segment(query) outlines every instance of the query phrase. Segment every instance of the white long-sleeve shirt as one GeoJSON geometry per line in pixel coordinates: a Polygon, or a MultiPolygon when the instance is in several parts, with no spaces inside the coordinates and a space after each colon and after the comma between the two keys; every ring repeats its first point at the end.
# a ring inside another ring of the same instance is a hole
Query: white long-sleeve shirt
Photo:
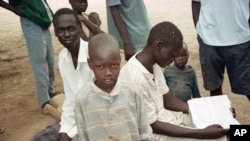
{"type": "Polygon", "coordinates": [[[89,82],[91,82],[93,78],[93,74],[87,63],[88,51],[88,42],[82,40],[81,39],[80,44],[77,67],[75,70],[71,55],[71,53],[65,48],[60,52],[59,57],[59,69],[63,82],[64,90],[66,98],[63,105],[62,109],[63,111],[61,119],[61,127],[59,132],[62,133],[67,133],[68,136],[72,138],[77,134],[77,128],[75,122],[74,108],[75,106],[75,97],[77,93],[80,89],[82,87],[89,82]]]}

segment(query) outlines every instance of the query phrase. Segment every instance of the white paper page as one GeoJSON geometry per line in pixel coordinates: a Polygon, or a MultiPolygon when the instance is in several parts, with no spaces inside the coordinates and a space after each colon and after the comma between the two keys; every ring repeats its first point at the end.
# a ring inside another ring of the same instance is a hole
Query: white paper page
{"type": "Polygon", "coordinates": [[[240,124],[233,116],[231,110],[230,111],[231,105],[230,100],[229,100],[227,95],[221,95],[219,96],[205,97],[199,98],[195,98],[188,101],[188,102],[190,113],[192,117],[193,123],[196,128],[204,128],[212,124],[219,124],[225,129],[229,129],[230,125],[236,124],[240,124]]]}

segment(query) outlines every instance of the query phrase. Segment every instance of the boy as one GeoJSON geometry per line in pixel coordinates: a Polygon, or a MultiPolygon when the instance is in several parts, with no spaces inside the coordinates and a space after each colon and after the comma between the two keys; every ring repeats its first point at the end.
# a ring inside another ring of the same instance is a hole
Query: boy
{"type": "Polygon", "coordinates": [[[77,13],[79,18],[81,22],[82,31],[81,34],[81,38],[86,41],[89,41],[90,38],[97,34],[102,33],[104,32],[102,31],[101,30],[101,29],[90,21],[89,20],[88,15],[85,13],[88,6],[88,1],[86,0],[69,0],[69,2],[73,10],[77,13]]]}
{"type": "Polygon", "coordinates": [[[54,31],[56,36],[60,42],[65,48],[60,51],[59,58],[59,69],[63,82],[64,89],[66,97],[62,107],[63,113],[62,112],[60,126],[58,122],[49,126],[44,130],[33,137],[32,141],[44,140],[51,141],[58,141],[58,138],[60,141],[71,140],[77,140],[77,128],[75,122],[74,108],[75,104],[75,96],[79,90],[79,89],[92,80],[93,76],[91,71],[87,63],[88,51],[88,43],[80,38],[81,29],[80,22],[76,13],[72,10],[68,8],[62,8],[55,13],[53,23],[54,27],[54,31]]]}
{"type": "Polygon", "coordinates": [[[129,82],[133,82],[139,89],[144,101],[146,111],[148,118],[148,122],[151,126],[153,130],[153,140],[162,141],[172,140],[185,141],[204,139],[211,139],[226,140],[225,136],[228,132],[219,125],[212,125],[207,127],[203,129],[198,129],[192,128],[192,122],[189,115],[187,115],[188,111],[188,105],[184,102],[175,98],[169,94],[169,90],[165,82],[164,76],[161,70],[172,62],[172,56],[180,50],[182,46],[183,42],[183,37],[181,32],[175,25],[170,22],[161,22],[153,27],[150,32],[148,40],[146,45],[144,49],[133,56],[123,67],[120,74],[120,78],[129,82]]]}
{"type": "Polygon", "coordinates": [[[118,41],[112,36],[105,33],[97,35],[90,40],[89,45],[89,55],[88,62],[89,66],[93,71],[95,75],[95,79],[85,87],[79,91],[76,97],[75,114],[79,136],[79,140],[84,141],[86,140],[91,141],[112,140],[131,141],[150,140],[151,131],[149,126],[147,123],[147,119],[146,114],[143,108],[143,102],[140,95],[134,87],[117,79],[119,74],[121,59],[118,41]]]}
{"type": "Polygon", "coordinates": [[[201,97],[200,95],[196,77],[195,70],[191,67],[193,66],[186,65],[188,61],[189,54],[187,46],[184,42],[182,47],[176,55],[175,53],[173,57],[174,63],[174,65],[169,66],[165,68],[164,75],[166,82],[169,87],[171,95],[172,95],[181,100],[185,102],[192,98],[197,98],[201,97]]]}
{"type": "Polygon", "coordinates": [[[93,12],[89,13],[89,20],[100,28],[101,24],[101,22],[99,14],[96,12],[93,12]]]}

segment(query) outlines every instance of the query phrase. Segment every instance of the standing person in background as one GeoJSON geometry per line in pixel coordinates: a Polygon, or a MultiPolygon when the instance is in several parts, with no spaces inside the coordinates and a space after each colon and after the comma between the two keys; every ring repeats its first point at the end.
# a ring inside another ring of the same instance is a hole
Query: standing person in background
{"type": "Polygon", "coordinates": [[[80,35],[83,40],[87,41],[95,35],[101,33],[103,33],[103,31],[101,31],[100,27],[99,27],[90,21],[88,15],[85,13],[87,8],[88,8],[88,1],[86,0],[69,0],[69,2],[72,8],[78,15],[78,17],[81,22],[81,27],[82,31],[80,35]]]}
{"type": "Polygon", "coordinates": [[[118,39],[120,47],[124,50],[125,58],[125,60],[129,60],[130,57],[139,50],[143,49],[146,43],[148,34],[150,30],[151,26],[148,17],[146,9],[143,0],[106,0],[107,13],[108,23],[108,33],[109,33],[118,39]]]}
{"type": "Polygon", "coordinates": [[[186,102],[192,98],[197,98],[201,97],[198,86],[197,81],[197,79],[195,71],[192,66],[188,65],[187,65],[189,54],[187,46],[184,42],[183,45],[181,49],[180,49],[178,53],[174,54],[173,58],[174,62],[174,65],[168,66],[165,68],[164,72],[164,76],[167,84],[170,90],[170,94],[183,101],[186,102]]]}
{"type": "Polygon", "coordinates": [[[250,10],[249,7],[250,0],[242,0],[238,1],[232,0],[192,0],[192,5],[193,19],[197,32],[198,36],[200,60],[205,89],[210,91],[211,96],[219,95],[223,94],[222,88],[225,68],[226,68],[228,74],[232,92],[237,94],[241,94],[246,95],[250,102],[250,74],[250,42],[249,13],[250,10]]]}
{"type": "Polygon", "coordinates": [[[0,0],[0,6],[1,6],[13,12],[17,15],[20,16],[20,20],[22,28],[23,33],[26,41],[30,62],[34,77],[36,86],[37,94],[39,105],[43,110],[43,114],[48,114],[54,118],[57,119],[60,115],[59,111],[54,107],[50,103],[50,99],[57,94],[53,86],[54,80],[54,59],[53,48],[50,31],[49,30],[52,20],[53,13],[45,0],[9,0],[9,3],[4,1],[0,0]]]}

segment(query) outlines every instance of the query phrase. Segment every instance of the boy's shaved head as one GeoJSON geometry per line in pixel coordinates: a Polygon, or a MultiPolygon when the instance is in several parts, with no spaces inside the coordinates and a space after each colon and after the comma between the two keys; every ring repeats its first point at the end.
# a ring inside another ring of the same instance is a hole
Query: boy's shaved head
{"type": "Polygon", "coordinates": [[[92,38],[91,39],[89,42],[89,56],[90,58],[93,57],[93,54],[99,53],[103,55],[107,55],[112,52],[113,53],[115,53],[120,54],[120,50],[118,41],[111,35],[106,33],[102,33],[97,35],[92,38]]]}
{"type": "Polygon", "coordinates": [[[121,61],[120,50],[118,42],[114,37],[110,35],[105,33],[101,33],[93,37],[89,42],[89,53],[88,64],[89,66],[93,71],[95,75],[95,84],[100,88],[106,92],[110,93],[115,85],[120,71],[120,65],[121,61]]]}

